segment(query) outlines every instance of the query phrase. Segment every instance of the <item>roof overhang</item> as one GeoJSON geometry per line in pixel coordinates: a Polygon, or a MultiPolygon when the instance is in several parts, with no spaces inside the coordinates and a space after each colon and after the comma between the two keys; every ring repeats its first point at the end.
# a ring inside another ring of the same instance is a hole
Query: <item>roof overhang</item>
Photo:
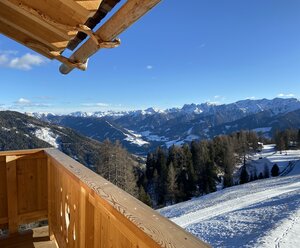
{"type": "Polygon", "coordinates": [[[0,0],[0,32],[6,36],[22,44],[44,56],[50,59],[55,59],[63,63],[60,67],[61,73],[66,74],[75,68],[86,70],[87,66],[87,62],[90,57],[102,48],[112,48],[120,45],[120,40],[116,38],[126,29],[162,0],[128,0],[96,31],[93,30],[96,26],[121,0],[0,0]],[[78,49],[68,58],[62,54],[67,48],[71,50],[78,49]],[[79,45],[88,35],[88,40],[80,46],[79,45]]]}

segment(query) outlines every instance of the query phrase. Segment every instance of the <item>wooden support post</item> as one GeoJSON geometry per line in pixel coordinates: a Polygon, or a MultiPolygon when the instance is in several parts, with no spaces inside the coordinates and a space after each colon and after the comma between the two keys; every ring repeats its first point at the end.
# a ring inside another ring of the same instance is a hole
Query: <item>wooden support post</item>
{"type": "Polygon", "coordinates": [[[52,217],[53,219],[52,210],[52,194],[51,190],[52,186],[51,173],[51,163],[50,158],[47,158],[47,179],[48,197],[47,195],[48,201],[48,218],[49,236],[50,240],[54,240],[55,239],[54,234],[52,228],[52,217]]]}
{"type": "Polygon", "coordinates": [[[18,232],[18,207],[17,186],[17,179],[16,164],[16,160],[12,160],[11,162],[7,156],[6,163],[6,167],[7,185],[7,189],[8,209],[8,214],[9,230],[10,234],[18,232]]]}

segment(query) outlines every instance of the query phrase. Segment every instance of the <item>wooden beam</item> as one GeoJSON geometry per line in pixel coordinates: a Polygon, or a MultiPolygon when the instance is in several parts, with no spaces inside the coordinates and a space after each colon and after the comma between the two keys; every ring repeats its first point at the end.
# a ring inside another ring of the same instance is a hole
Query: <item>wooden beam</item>
{"type": "Polygon", "coordinates": [[[18,212],[17,191],[17,185],[16,164],[16,160],[9,162],[6,163],[7,187],[7,191],[8,205],[8,218],[9,230],[10,234],[18,232],[18,212]]]}
{"type": "Polygon", "coordinates": [[[97,11],[102,1],[103,0],[75,0],[78,4],[82,6],[86,9],[90,11],[97,11]]]}
{"type": "Polygon", "coordinates": [[[27,224],[33,222],[44,220],[46,220],[48,217],[48,212],[45,210],[40,210],[42,211],[38,211],[26,213],[20,214],[18,217],[18,223],[21,224],[27,224]]]}
{"type": "Polygon", "coordinates": [[[0,13],[1,21],[28,35],[29,39],[37,40],[42,43],[49,47],[52,47],[53,50],[60,50],[65,49],[71,37],[67,39],[62,38],[54,32],[50,30],[29,18],[0,2],[0,13]]]}
{"type": "MultiPolygon", "coordinates": [[[[108,21],[95,32],[97,36],[101,38],[104,41],[111,41],[114,39],[136,21],[150,10],[162,0],[128,0],[108,21]]],[[[70,58],[73,62],[74,61],[81,63],[86,63],[87,59],[97,52],[99,48],[92,38],[91,38],[83,44],[70,58]]],[[[60,65],[60,73],[67,74],[72,71],[75,67],[70,67],[64,64],[60,65]]]]}
{"type": "Polygon", "coordinates": [[[54,32],[61,37],[61,38],[66,40],[70,38],[70,37],[67,33],[44,21],[42,21],[40,17],[36,16],[25,10],[19,7],[18,6],[18,1],[6,0],[1,0],[1,3],[4,4],[12,9],[29,18],[43,27],[44,27],[54,32]]]}
{"type": "MultiPolygon", "coordinates": [[[[14,156],[27,155],[39,153],[43,152],[45,150],[42,148],[40,149],[32,149],[18,150],[2,151],[0,151],[0,156],[14,156]]],[[[52,148],[47,148],[47,150],[50,149],[52,148]]]]}
{"type": "Polygon", "coordinates": [[[66,25],[75,26],[80,23],[83,24],[87,19],[90,15],[90,11],[84,10],[79,4],[77,9],[70,8],[71,5],[70,0],[8,0],[20,8],[24,6],[28,7],[42,14],[50,17],[57,22],[66,25]]]}
{"type": "MultiPolygon", "coordinates": [[[[77,13],[85,17],[85,19],[94,15],[97,9],[92,9],[92,10],[84,7],[83,5],[78,3],[78,1],[70,0],[55,0],[60,2],[77,13]]],[[[97,1],[91,1],[89,2],[94,2],[98,3],[98,7],[99,7],[99,4],[100,0],[95,0],[97,1]]]]}
{"type": "MultiPolygon", "coordinates": [[[[1,33],[10,38],[23,45],[28,47],[28,48],[33,50],[42,55],[50,59],[51,59],[55,58],[50,54],[46,53],[40,49],[29,47],[27,43],[28,41],[28,36],[22,32],[15,29],[11,26],[2,22],[0,22],[0,33],[1,33]]],[[[3,155],[5,153],[4,151],[3,155]]]]}

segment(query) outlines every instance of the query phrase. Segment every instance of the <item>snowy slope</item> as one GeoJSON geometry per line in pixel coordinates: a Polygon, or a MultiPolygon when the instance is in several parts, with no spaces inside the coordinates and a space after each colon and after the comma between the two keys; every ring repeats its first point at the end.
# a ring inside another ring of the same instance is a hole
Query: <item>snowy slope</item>
{"type": "Polygon", "coordinates": [[[59,148],[59,144],[58,140],[59,136],[53,133],[50,128],[44,127],[40,127],[42,128],[36,128],[34,132],[33,133],[37,138],[42,140],[48,143],[52,146],[56,148],[59,148]]]}
{"type": "MultiPolygon", "coordinates": [[[[274,143],[269,145],[264,145],[262,152],[255,153],[250,156],[248,156],[246,166],[249,175],[252,174],[253,176],[255,169],[258,176],[260,173],[264,173],[265,166],[268,166],[270,174],[272,168],[274,164],[277,164],[280,170],[283,175],[292,175],[300,173],[299,166],[296,165],[300,162],[300,150],[285,150],[281,152],[276,151],[274,143]]],[[[234,182],[239,182],[240,171],[237,171],[234,177],[234,182]]],[[[240,168],[243,164],[239,164],[236,168],[240,168]]]]}
{"type": "MultiPolygon", "coordinates": [[[[160,213],[169,218],[176,223],[203,240],[209,243],[214,247],[296,247],[300,247],[300,164],[299,160],[295,160],[295,165],[288,176],[259,180],[249,183],[229,188],[201,197],[182,203],[161,209],[160,213]]],[[[269,161],[278,163],[282,166],[287,163],[290,158],[299,159],[300,151],[287,151],[287,155],[272,153],[272,147],[268,147],[269,155],[269,161]]]]}

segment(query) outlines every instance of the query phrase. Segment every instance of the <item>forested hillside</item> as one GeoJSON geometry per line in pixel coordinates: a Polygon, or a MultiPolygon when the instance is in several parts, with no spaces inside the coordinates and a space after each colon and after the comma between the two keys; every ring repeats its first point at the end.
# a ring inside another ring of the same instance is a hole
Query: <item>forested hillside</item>
{"type": "Polygon", "coordinates": [[[234,184],[233,173],[238,163],[242,163],[247,153],[256,151],[260,148],[259,138],[255,132],[241,131],[228,135],[218,136],[211,140],[193,141],[190,146],[186,144],[182,146],[171,146],[168,150],[158,147],[155,152],[149,153],[147,157],[146,170],[144,175],[140,182],[146,193],[143,201],[150,202],[153,207],[161,207],[190,199],[192,197],[210,193],[216,191],[217,184],[223,187],[229,187],[234,184]]]}
{"type": "Polygon", "coordinates": [[[119,187],[138,197],[138,190],[136,184],[136,171],[139,166],[137,160],[126,151],[122,147],[118,142],[113,143],[108,140],[102,143],[79,134],[71,129],[47,123],[17,112],[7,111],[0,111],[0,150],[14,150],[38,148],[55,147],[96,172],[119,187]]]}

